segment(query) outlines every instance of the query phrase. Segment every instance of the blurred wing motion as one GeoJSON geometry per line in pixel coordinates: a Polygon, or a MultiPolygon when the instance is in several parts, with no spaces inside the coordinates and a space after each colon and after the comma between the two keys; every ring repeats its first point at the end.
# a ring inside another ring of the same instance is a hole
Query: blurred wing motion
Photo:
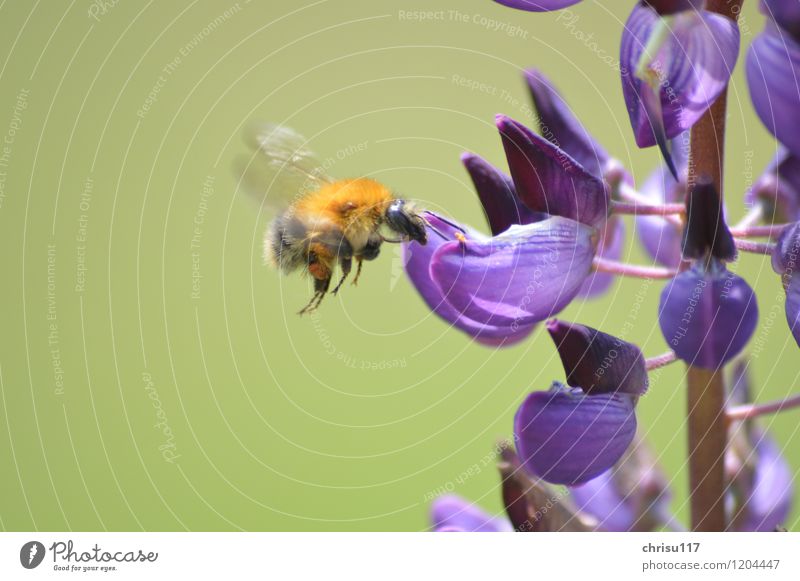
{"type": "Polygon", "coordinates": [[[331,178],[327,176],[322,164],[316,156],[308,147],[306,138],[289,127],[270,123],[252,124],[245,132],[244,140],[253,153],[236,157],[234,168],[243,188],[260,204],[265,205],[274,210],[283,209],[303,196],[317,190],[324,185],[332,182],[331,178]]]}

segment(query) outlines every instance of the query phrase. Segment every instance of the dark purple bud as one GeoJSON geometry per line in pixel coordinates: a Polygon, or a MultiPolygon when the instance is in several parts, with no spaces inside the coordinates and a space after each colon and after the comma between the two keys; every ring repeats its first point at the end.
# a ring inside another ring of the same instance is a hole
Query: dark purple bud
{"type": "Polygon", "coordinates": [[[641,147],[659,146],[665,154],[665,160],[671,164],[667,141],[693,126],[727,86],[738,55],[739,29],[731,19],[705,11],[688,10],[677,14],[668,22],[669,29],[664,31],[665,22],[652,8],[638,3],[634,8],[623,31],[620,56],[623,91],[637,145],[641,147]]]}
{"type": "Polygon", "coordinates": [[[547,322],[546,327],[557,348],[567,376],[567,382],[570,386],[579,387],[587,394],[613,393],[618,392],[636,396],[643,394],[647,389],[649,382],[644,357],[637,346],[587,326],[553,319],[547,322]]]}
{"type": "Polygon", "coordinates": [[[430,517],[433,530],[437,532],[511,532],[512,528],[507,520],[490,515],[474,504],[455,494],[437,497],[431,504],[430,517]]]}
{"type": "Polygon", "coordinates": [[[495,2],[509,7],[532,12],[544,12],[557,10],[571,6],[582,0],[495,0],[495,2]]]}
{"type": "Polygon", "coordinates": [[[677,13],[688,10],[700,10],[706,0],[642,0],[642,3],[649,6],[659,14],[663,16],[677,13]]]}
{"type": "Polygon", "coordinates": [[[754,292],[743,279],[727,270],[721,262],[712,258],[707,267],[700,261],[691,268],[679,274],[666,285],[661,294],[659,313],[659,321],[662,333],[669,346],[679,358],[691,365],[714,370],[740,353],[754,332],[758,318],[758,309],[754,292]]]}
{"type": "Polygon", "coordinates": [[[610,205],[610,195],[607,185],[602,178],[592,175],[565,152],[544,138],[535,134],[521,124],[505,116],[497,115],[496,122],[501,136],[512,178],[518,195],[531,210],[567,218],[595,227],[601,227],[607,219],[610,205]]]}
{"type": "Polygon", "coordinates": [[[561,96],[549,80],[537,69],[526,70],[525,76],[537,113],[540,134],[554,145],[568,154],[594,176],[603,177],[608,168],[609,157],[605,150],[594,140],[584,125],[579,122],[561,96]]]}
{"type": "Polygon", "coordinates": [[[720,198],[713,183],[708,178],[699,178],[687,196],[686,205],[687,210],[686,219],[682,243],[683,258],[703,259],[710,256],[727,261],[735,259],[737,253],[734,240],[724,220],[720,198]]]}
{"type": "Polygon", "coordinates": [[[588,395],[578,388],[569,388],[556,381],[548,392],[531,392],[517,411],[514,423],[514,431],[521,461],[529,472],[551,483],[575,485],[584,483],[606,471],[618,461],[630,444],[636,431],[633,397],[622,393],[588,395]]]}
{"type": "Polygon", "coordinates": [[[793,36],[795,39],[800,40],[800,3],[796,0],[761,0],[761,4],[762,10],[780,26],[784,30],[793,36]]]}
{"type": "Polygon", "coordinates": [[[764,31],[753,40],[747,55],[746,74],[750,94],[756,113],[767,128],[793,155],[800,156],[800,133],[797,129],[800,125],[800,91],[794,79],[800,78],[800,44],[790,36],[782,33],[774,23],[768,23],[764,31]]]}
{"type": "Polygon", "coordinates": [[[792,154],[782,147],[779,152],[755,183],[747,192],[745,200],[748,205],[760,204],[763,209],[763,219],[767,222],[783,223],[800,220],[800,158],[792,154]]]}
{"type": "Polygon", "coordinates": [[[474,154],[465,153],[460,157],[463,163],[471,177],[487,218],[492,234],[496,235],[505,231],[513,224],[527,224],[537,221],[542,218],[528,209],[517,196],[511,178],[482,158],[474,154]]]}
{"type": "MultiPolygon", "coordinates": [[[[796,342],[800,347],[800,276],[794,276],[786,287],[786,297],[785,312],[788,324],[796,342]]],[[[786,279],[784,274],[784,281],[786,279]]]]}
{"type": "Polygon", "coordinates": [[[592,518],[576,510],[571,500],[539,478],[532,478],[521,466],[520,461],[510,443],[503,441],[497,467],[501,476],[503,502],[515,532],[582,532],[594,530],[596,524],[592,518]]]}

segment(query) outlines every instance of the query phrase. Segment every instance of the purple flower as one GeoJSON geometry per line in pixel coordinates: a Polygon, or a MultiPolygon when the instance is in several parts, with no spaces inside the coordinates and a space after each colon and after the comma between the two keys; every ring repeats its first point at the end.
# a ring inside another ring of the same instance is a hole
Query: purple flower
{"type": "Polygon", "coordinates": [[[703,6],[705,0],[642,0],[642,3],[648,5],[661,15],[669,15],[684,11],[693,9],[698,10],[703,6]]]}
{"type": "Polygon", "coordinates": [[[800,220],[800,157],[793,155],[786,149],[781,147],[775,158],[767,167],[764,172],[747,192],[745,200],[748,205],[761,205],[763,219],[767,222],[773,222],[782,223],[800,220]]]}
{"type": "Polygon", "coordinates": [[[433,530],[437,532],[511,532],[512,528],[509,522],[502,518],[492,516],[460,496],[452,494],[438,497],[433,501],[430,511],[430,517],[433,530]]]}
{"type": "Polygon", "coordinates": [[[576,4],[582,0],[495,0],[495,2],[509,7],[532,12],[542,12],[558,10],[576,4]]]}
{"type": "Polygon", "coordinates": [[[760,4],[763,11],[783,29],[793,36],[796,39],[800,40],[800,4],[795,0],[761,0],[760,4]]]}
{"type": "MultiPolygon", "coordinates": [[[[784,524],[790,513],[793,494],[793,474],[778,445],[753,419],[731,424],[729,438],[731,443],[726,457],[726,471],[730,484],[730,512],[732,530],[740,531],[773,531],[779,526],[784,524]]],[[[750,402],[747,363],[741,361],[735,366],[730,399],[731,404],[745,404],[750,402]]]]}
{"type": "Polygon", "coordinates": [[[515,415],[514,430],[521,460],[527,471],[551,483],[577,485],[588,481],[609,469],[623,454],[631,442],[636,431],[635,399],[647,389],[647,378],[643,358],[637,347],[611,336],[581,325],[550,321],[547,328],[557,346],[571,388],[555,381],[549,390],[530,393],[515,415]]]}
{"type": "Polygon", "coordinates": [[[570,489],[570,494],[579,510],[596,518],[601,529],[608,531],[652,531],[674,520],[667,507],[670,497],[666,478],[656,463],[653,453],[644,441],[637,437],[624,455],[613,468],[584,484],[570,489]]]}
{"type": "Polygon", "coordinates": [[[746,67],[746,75],[752,101],[756,112],[764,124],[774,136],[796,156],[800,156],[800,133],[797,129],[800,124],[800,57],[800,43],[788,34],[783,34],[776,24],[769,21],[763,32],[753,41],[747,54],[746,67]]]}
{"type": "MultiPolygon", "coordinates": [[[[676,268],[680,265],[682,258],[681,246],[682,230],[680,226],[660,216],[636,216],[637,233],[644,248],[655,261],[670,268],[676,268]]],[[[640,192],[654,204],[685,202],[687,190],[687,175],[688,165],[686,141],[689,133],[684,133],[678,139],[674,140],[671,149],[679,180],[675,179],[667,167],[663,165],[654,171],[645,182],[640,192]]]]}
{"type": "Polygon", "coordinates": [[[668,151],[667,141],[693,126],[726,87],[737,58],[739,43],[739,29],[731,19],[703,10],[697,11],[686,2],[688,8],[665,19],[649,6],[640,3],[635,6],[626,24],[621,43],[622,86],[637,145],[641,147],[659,145],[673,175],[677,175],[668,151]]]}
{"type": "Polygon", "coordinates": [[[680,273],[667,284],[661,294],[659,310],[659,322],[662,333],[669,346],[679,358],[692,365],[708,369],[716,369],[740,353],[754,332],[758,317],[758,310],[753,290],[742,278],[726,269],[718,259],[712,258],[707,262],[697,261],[690,269],[680,273]]]}
{"type": "Polygon", "coordinates": [[[781,275],[783,284],[786,294],[785,312],[788,325],[796,342],[800,347],[800,276],[795,276],[799,266],[798,259],[800,259],[800,222],[796,222],[785,228],[779,237],[772,255],[772,265],[775,272],[781,275]]]}

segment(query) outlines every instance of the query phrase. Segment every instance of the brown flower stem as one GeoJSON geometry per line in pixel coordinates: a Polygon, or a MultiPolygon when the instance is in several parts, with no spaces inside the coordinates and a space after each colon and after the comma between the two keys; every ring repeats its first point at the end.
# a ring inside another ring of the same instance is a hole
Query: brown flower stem
{"type": "MultiPolygon", "coordinates": [[[[724,500],[725,485],[724,476],[724,457],[727,445],[727,420],[725,412],[725,386],[722,368],[712,371],[689,365],[687,374],[688,402],[688,440],[690,492],[692,531],[723,531],[726,527],[724,500]]],[[[724,143],[727,94],[726,89],[691,129],[691,147],[689,169],[689,187],[701,176],[712,178],[722,201],[724,143]]],[[[741,8],[742,0],[707,0],[706,9],[737,20],[741,8]]]]}

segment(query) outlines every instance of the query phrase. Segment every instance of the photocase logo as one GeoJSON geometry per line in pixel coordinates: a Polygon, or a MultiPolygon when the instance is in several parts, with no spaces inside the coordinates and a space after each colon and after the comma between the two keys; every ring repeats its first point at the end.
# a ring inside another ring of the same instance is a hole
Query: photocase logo
{"type": "Polygon", "coordinates": [[[45,548],[43,544],[37,541],[30,541],[23,545],[20,551],[20,561],[23,567],[27,569],[34,569],[41,563],[45,555],[45,548]]]}

